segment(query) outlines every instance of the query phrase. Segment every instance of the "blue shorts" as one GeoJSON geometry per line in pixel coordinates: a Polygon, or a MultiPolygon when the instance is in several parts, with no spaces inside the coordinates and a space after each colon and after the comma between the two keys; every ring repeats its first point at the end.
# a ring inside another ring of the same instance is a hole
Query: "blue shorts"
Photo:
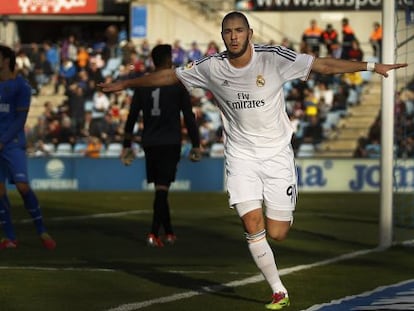
{"type": "Polygon", "coordinates": [[[5,183],[7,179],[9,182],[14,183],[21,182],[28,183],[27,165],[27,161],[26,150],[20,147],[15,147],[9,148],[5,147],[0,153],[0,182],[5,183]]]}

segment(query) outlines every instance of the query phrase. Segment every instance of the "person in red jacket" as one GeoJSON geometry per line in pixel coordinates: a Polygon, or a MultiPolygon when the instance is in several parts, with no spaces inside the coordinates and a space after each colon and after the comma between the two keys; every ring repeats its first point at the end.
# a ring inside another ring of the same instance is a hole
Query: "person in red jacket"
{"type": "Polygon", "coordinates": [[[333,54],[333,46],[338,44],[338,35],[337,31],[333,28],[332,24],[327,24],[326,28],[325,29],[322,33],[322,40],[327,50],[327,56],[332,56],[333,54]]]}

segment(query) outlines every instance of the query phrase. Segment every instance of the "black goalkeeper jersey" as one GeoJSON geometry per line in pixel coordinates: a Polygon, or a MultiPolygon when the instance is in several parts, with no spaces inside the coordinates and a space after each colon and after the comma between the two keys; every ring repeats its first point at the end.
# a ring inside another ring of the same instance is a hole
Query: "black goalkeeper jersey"
{"type": "Polygon", "coordinates": [[[198,128],[195,121],[195,117],[192,111],[192,107],[189,94],[182,84],[159,87],[144,87],[135,89],[127,121],[125,127],[125,134],[124,147],[130,147],[131,143],[132,133],[140,112],[142,109],[144,126],[141,143],[143,147],[147,146],[162,145],[181,145],[182,135],[181,124],[181,111],[193,147],[199,147],[200,141],[198,128]]]}

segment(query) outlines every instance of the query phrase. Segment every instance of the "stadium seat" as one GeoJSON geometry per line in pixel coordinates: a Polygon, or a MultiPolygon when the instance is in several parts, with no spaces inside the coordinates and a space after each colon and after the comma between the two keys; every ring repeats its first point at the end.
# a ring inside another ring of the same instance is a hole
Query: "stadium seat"
{"type": "Polygon", "coordinates": [[[121,143],[112,142],[114,143],[109,143],[107,148],[105,152],[102,154],[106,157],[119,157],[121,154],[123,147],[121,143]]]}
{"type": "Polygon", "coordinates": [[[79,142],[75,144],[73,150],[73,154],[76,156],[83,156],[84,154],[84,152],[87,148],[87,144],[82,142],[79,142]]]}
{"type": "Polygon", "coordinates": [[[62,157],[69,157],[73,156],[72,145],[69,143],[59,143],[56,148],[56,152],[54,154],[55,156],[62,157]]]}
{"type": "Polygon", "coordinates": [[[213,158],[223,158],[224,156],[224,145],[221,143],[213,143],[210,149],[209,156],[213,158]]]}
{"type": "Polygon", "coordinates": [[[298,149],[297,156],[298,158],[305,157],[310,157],[314,156],[315,150],[314,144],[304,143],[299,146],[299,151],[298,149]]]}
{"type": "Polygon", "coordinates": [[[145,154],[144,149],[137,143],[132,143],[132,148],[134,151],[136,158],[144,158],[145,154]]]}

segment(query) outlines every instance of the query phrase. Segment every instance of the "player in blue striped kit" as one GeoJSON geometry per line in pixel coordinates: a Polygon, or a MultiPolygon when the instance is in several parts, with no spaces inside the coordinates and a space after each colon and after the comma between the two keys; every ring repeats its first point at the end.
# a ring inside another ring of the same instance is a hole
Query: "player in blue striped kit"
{"type": "Polygon", "coordinates": [[[55,249],[56,243],[47,232],[43,222],[42,216],[37,197],[31,188],[29,184],[27,172],[26,141],[24,128],[30,106],[31,96],[31,87],[23,77],[15,74],[15,67],[16,63],[15,52],[10,48],[0,44],[0,220],[5,236],[0,242],[0,249],[11,248],[17,248],[17,241],[11,218],[11,206],[7,195],[6,180],[15,184],[16,188],[23,200],[25,207],[33,220],[37,232],[44,247],[48,249],[55,249]]]}

